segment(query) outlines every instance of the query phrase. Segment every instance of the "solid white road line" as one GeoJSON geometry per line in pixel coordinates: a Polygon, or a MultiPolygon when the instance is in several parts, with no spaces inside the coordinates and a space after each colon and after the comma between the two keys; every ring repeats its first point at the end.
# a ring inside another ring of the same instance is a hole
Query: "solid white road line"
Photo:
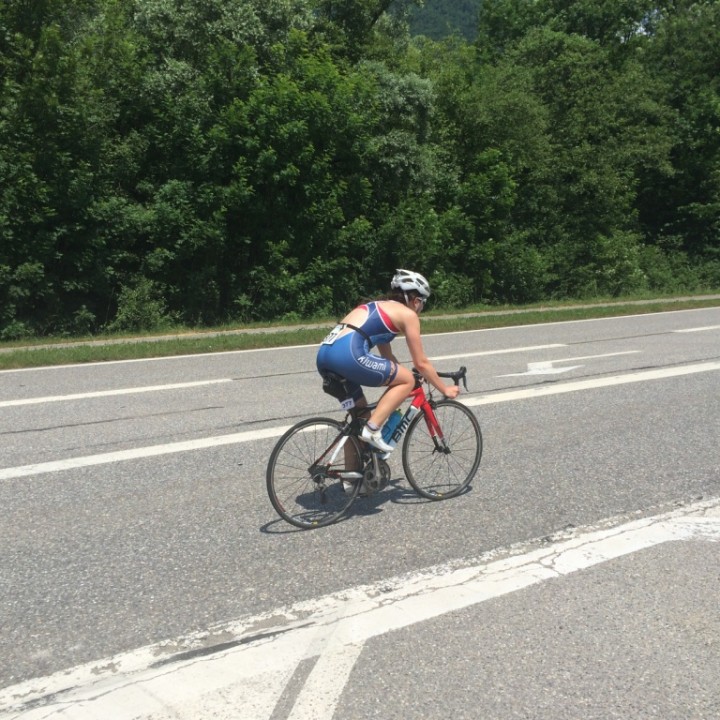
{"type": "Polygon", "coordinates": [[[496,350],[475,352],[476,353],[467,353],[439,356],[434,356],[428,359],[432,361],[440,361],[470,357],[475,357],[527,352],[531,351],[567,347],[565,344],[546,344],[548,345],[529,346],[525,347],[509,348],[496,350]]]}
{"type": "Polygon", "coordinates": [[[304,684],[287,720],[318,720],[331,719],[354,666],[364,647],[364,642],[351,642],[341,631],[332,633],[327,646],[321,653],[313,669],[304,684]]]}
{"type": "MultiPolygon", "coordinates": [[[[67,459],[0,469],[0,481],[90,466],[189,451],[207,449],[215,447],[277,437],[283,434],[290,426],[285,426],[186,441],[67,459]]],[[[492,394],[484,397],[460,397],[466,406],[477,406],[542,397],[565,393],[610,387],[618,385],[664,379],[720,370],[720,362],[709,362],[698,364],[591,379],[552,384],[492,394]]]]}
{"type": "Polygon", "coordinates": [[[460,398],[464,404],[470,406],[477,406],[549,396],[553,395],[641,382],[664,379],[720,370],[720,362],[709,362],[691,365],[605,377],[588,380],[580,380],[559,384],[535,386],[528,388],[498,393],[478,398],[460,398]]]}
{"type": "MultiPolygon", "coordinates": [[[[72,368],[89,368],[97,366],[107,366],[116,364],[158,362],[193,359],[198,359],[228,355],[271,352],[275,353],[286,350],[309,349],[316,348],[317,344],[303,344],[290,346],[236,350],[135,359],[71,364],[0,370],[0,374],[61,370],[72,368]]],[[[533,328],[552,326],[559,326],[582,323],[597,323],[651,317],[646,313],[630,315],[539,323],[492,328],[484,328],[446,333],[424,333],[425,336],[449,336],[483,333],[490,333],[506,331],[522,331],[533,328]]],[[[657,316],[682,313],[687,314],[711,311],[718,308],[710,307],[667,311],[651,314],[657,316]]],[[[709,326],[701,329],[716,329],[720,326],[709,326]]]]}
{"type": "Polygon", "coordinates": [[[79,720],[89,718],[136,720],[213,717],[219,720],[241,717],[266,720],[274,715],[281,696],[292,705],[291,720],[331,720],[363,645],[374,638],[460,610],[668,542],[720,542],[720,499],[711,499],[659,515],[620,524],[611,520],[556,536],[555,542],[536,541],[499,549],[467,561],[465,568],[451,562],[416,573],[346,590],[213,629],[211,636],[226,640],[215,652],[192,653],[194,649],[208,650],[208,633],[181,640],[185,651],[168,656],[166,642],[0,689],[0,720],[79,720]],[[295,699],[288,697],[287,687],[300,663],[316,661],[295,699]]]}
{"type": "Polygon", "coordinates": [[[191,382],[129,388],[63,395],[39,397],[4,401],[0,401],[0,408],[21,406],[54,402],[68,401],[104,397],[183,389],[232,382],[232,379],[218,379],[214,380],[198,381],[191,382]]]}
{"type": "Polygon", "coordinates": [[[110,361],[104,361],[22,368],[0,370],[0,375],[14,373],[28,373],[42,371],[64,370],[78,368],[90,368],[103,367],[124,364],[162,362],[181,360],[211,358],[231,355],[273,352],[311,348],[317,345],[295,345],[291,346],[222,351],[203,353],[163,356],[110,361]]]}

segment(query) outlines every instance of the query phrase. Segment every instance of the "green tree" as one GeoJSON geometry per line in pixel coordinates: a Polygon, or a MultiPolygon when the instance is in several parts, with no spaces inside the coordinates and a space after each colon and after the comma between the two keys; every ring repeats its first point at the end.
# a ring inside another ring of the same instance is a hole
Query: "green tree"
{"type": "Polygon", "coordinates": [[[668,5],[646,50],[646,62],[663,81],[665,90],[664,105],[672,116],[673,143],[670,170],[648,168],[644,178],[644,191],[640,195],[639,212],[644,232],[668,252],[686,254],[695,262],[710,264],[714,269],[705,281],[711,284],[719,282],[720,244],[720,134],[720,79],[717,72],[720,41],[720,6],[714,2],[679,2],[668,5]]]}
{"type": "Polygon", "coordinates": [[[498,61],[510,50],[533,28],[540,24],[536,4],[522,0],[482,0],[478,19],[477,36],[475,42],[479,58],[484,62],[494,63],[498,61]]]}
{"type": "Polygon", "coordinates": [[[690,287],[720,283],[720,181],[717,58],[720,4],[706,0],[579,0],[485,0],[480,7],[477,39],[472,45],[457,35],[440,42],[408,33],[408,12],[415,0],[134,0],[43,0],[0,4],[0,337],[150,325],[174,320],[209,323],[233,317],[257,319],[339,312],[360,296],[382,289],[395,267],[410,264],[431,276],[438,305],[622,292],[643,287],[690,287]]]}
{"type": "MultiPolygon", "coordinates": [[[[295,33],[287,45],[274,47],[273,73],[262,76],[246,100],[236,100],[225,112],[219,133],[228,141],[222,155],[233,160],[230,181],[235,203],[228,206],[228,215],[235,220],[229,231],[232,245],[243,249],[246,261],[238,269],[237,293],[247,297],[239,303],[254,307],[258,317],[332,309],[333,287],[340,284],[343,272],[352,274],[356,248],[347,248],[343,254],[337,244],[342,230],[363,216],[369,188],[361,170],[361,152],[375,109],[372,79],[359,72],[341,72],[329,55],[312,50],[303,33],[295,33]]],[[[345,241],[354,235],[343,234],[345,241]]]]}
{"type": "Polygon", "coordinates": [[[103,136],[109,117],[102,94],[85,73],[83,35],[95,3],[71,2],[62,9],[49,1],[27,8],[22,4],[5,4],[0,11],[0,35],[3,39],[0,135],[0,265],[3,269],[0,286],[6,335],[53,330],[71,324],[70,317],[87,299],[89,289],[102,269],[94,239],[88,231],[86,212],[93,195],[103,136]]]}

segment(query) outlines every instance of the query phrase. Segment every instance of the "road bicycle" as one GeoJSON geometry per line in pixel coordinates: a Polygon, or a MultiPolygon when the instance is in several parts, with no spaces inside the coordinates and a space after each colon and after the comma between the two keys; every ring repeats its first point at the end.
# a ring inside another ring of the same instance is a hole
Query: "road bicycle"
{"type": "MultiPolygon", "coordinates": [[[[357,409],[347,391],[344,378],[332,374],[324,384],[324,390],[338,398],[347,414],[343,422],[331,418],[315,417],[298,422],[282,436],[271,453],[266,474],[267,489],[271,503],[282,519],[299,528],[310,529],[329,525],[344,516],[358,496],[369,496],[386,487],[391,478],[391,471],[384,453],[361,441],[359,437],[365,420],[359,416],[377,404],[357,409]]],[[[481,429],[475,414],[460,402],[448,399],[434,400],[431,387],[414,368],[415,388],[408,397],[410,404],[392,435],[391,444],[398,445],[403,438],[402,463],[405,476],[419,496],[432,500],[442,500],[457,496],[467,488],[479,468],[483,446],[481,429]]],[[[467,388],[465,366],[456,371],[439,375],[467,388]]]]}

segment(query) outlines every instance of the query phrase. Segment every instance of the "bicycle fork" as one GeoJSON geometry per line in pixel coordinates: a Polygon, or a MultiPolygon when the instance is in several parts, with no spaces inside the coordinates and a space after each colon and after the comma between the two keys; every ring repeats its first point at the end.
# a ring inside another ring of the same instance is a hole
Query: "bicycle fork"
{"type": "Polygon", "coordinates": [[[445,439],[439,426],[439,424],[432,409],[425,411],[425,419],[428,430],[428,432],[432,439],[435,447],[433,453],[451,454],[451,450],[445,439]]]}

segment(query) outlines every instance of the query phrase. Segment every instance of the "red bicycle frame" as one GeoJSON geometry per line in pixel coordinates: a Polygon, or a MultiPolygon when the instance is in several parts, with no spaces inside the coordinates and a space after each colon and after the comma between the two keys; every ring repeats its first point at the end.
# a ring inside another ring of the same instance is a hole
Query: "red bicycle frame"
{"type": "Polygon", "coordinates": [[[408,397],[411,398],[410,406],[404,415],[398,427],[393,434],[393,439],[397,443],[404,434],[412,420],[418,412],[422,412],[428,429],[429,434],[438,449],[442,449],[445,445],[443,433],[433,409],[432,404],[425,392],[422,385],[419,381],[418,384],[408,397]]]}

